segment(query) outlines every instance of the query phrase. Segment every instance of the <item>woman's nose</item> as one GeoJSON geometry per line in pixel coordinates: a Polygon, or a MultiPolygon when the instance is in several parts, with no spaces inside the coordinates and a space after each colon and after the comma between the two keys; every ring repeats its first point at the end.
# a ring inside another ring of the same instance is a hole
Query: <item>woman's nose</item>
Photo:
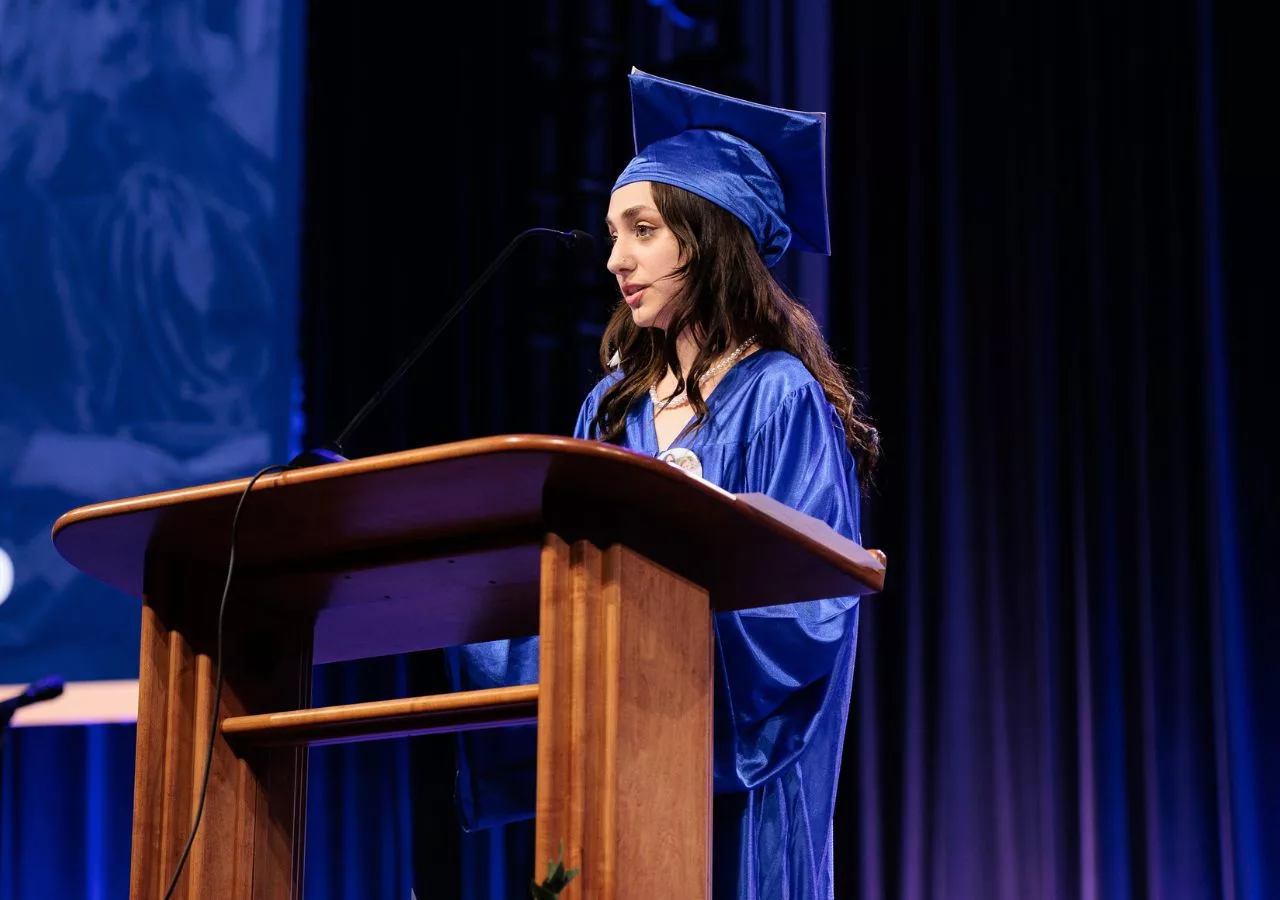
{"type": "Polygon", "coordinates": [[[615,242],[611,249],[607,264],[607,267],[610,272],[616,275],[629,270],[633,267],[633,262],[627,254],[621,242],[615,242]]]}

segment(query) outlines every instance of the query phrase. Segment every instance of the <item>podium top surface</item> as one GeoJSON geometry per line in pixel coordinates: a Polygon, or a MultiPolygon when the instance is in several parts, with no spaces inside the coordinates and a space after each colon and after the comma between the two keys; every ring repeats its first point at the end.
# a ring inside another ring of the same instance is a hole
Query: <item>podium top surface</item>
{"type": "MultiPolygon", "coordinates": [[[[618,542],[708,589],[714,607],[724,610],[878,592],[883,587],[884,561],[821,523],[760,495],[733,495],[654,458],[600,442],[539,435],[507,435],[451,443],[263,476],[244,503],[236,544],[236,578],[271,586],[259,592],[273,597],[306,592],[320,608],[388,600],[403,590],[470,591],[474,599],[537,586],[537,550],[548,531],[570,541],[584,538],[604,548],[618,542]]],[[[53,525],[53,540],[60,554],[76,568],[135,597],[142,597],[146,565],[158,559],[196,569],[225,570],[235,507],[250,479],[245,478],[84,506],[67,512],[53,525]]]]}

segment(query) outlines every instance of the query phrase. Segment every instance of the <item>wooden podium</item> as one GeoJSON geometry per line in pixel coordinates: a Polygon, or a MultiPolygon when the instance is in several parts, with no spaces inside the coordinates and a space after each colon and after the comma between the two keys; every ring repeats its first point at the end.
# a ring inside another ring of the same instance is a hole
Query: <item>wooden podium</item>
{"type": "MultiPolygon", "coordinates": [[[[301,897],[308,745],[537,722],[538,728],[536,851],[529,874],[541,878],[563,841],[566,866],[582,868],[564,897],[643,898],[666,895],[677,884],[683,897],[710,896],[713,611],[876,592],[883,586],[884,559],[836,535],[825,525],[757,495],[734,496],[662,462],[611,445],[556,437],[515,435],[473,440],[267,476],[258,481],[241,511],[234,576],[222,626],[223,684],[204,816],[175,896],[219,899],[301,897]],[[311,709],[312,663],[368,657],[540,634],[540,679],[536,685],[311,709]]],[[[57,548],[75,567],[143,600],[131,882],[134,900],[159,900],[180,857],[198,796],[215,696],[219,602],[224,588],[233,514],[248,478],[77,508],[58,519],[53,534],[57,548]]]]}

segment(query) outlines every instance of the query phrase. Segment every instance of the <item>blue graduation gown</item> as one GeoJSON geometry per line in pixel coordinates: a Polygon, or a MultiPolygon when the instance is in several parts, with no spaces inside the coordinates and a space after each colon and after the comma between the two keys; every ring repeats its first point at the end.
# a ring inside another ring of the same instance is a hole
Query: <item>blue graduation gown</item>
{"type": "MultiPolygon", "coordinates": [[[[718,900],[813,900],[832,897],[832,820],[853,674],[858,620],[857,598],[837,598],[715,615],[716,663],[714,742],[713,896],[718,900]]],[[[732,366],[708,399],[709,420],[672,443],[693,451],[702,463],[704,478],[733,493],[760,492],[822,520],[844,536],[860,542],[857,476],[841,422],[814,378],[797,358],[783,351],[760,351],[732,366]]],[[[536,732],[529,728],[459,734],[458,808],[465,828],[476,829],[532,817],[535,791],[536,732]]],[[[447,654],[456,688],[476,689],[535,682],[538,676],[537,637],[456,647],[447,654]]],[[[648,397],[628,414],[624,446],[647,453],[659,453],[648,397]]],[[[583,438],[612,374],[600,382],[583,403],[574,436],[583,438]]]]}

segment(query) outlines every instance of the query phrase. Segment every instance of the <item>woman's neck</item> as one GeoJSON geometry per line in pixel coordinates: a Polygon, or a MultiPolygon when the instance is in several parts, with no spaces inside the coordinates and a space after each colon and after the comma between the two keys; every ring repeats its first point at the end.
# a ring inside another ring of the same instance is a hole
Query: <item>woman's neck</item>
{"type": "Polygon", "coordinates": [[[676,353],[683,373],[687,377],[699,352],[699,345],[689,330],[684,330],[676,340],[676,353]]]}
{"type": "MultiPolygon", "coordinates": [[[[700,349],[699,344],[689,331],[685,331],[677,338],[676,347],[676,353],[684,376],[687,382],[691,369],[700,349]]],[[[675,389],[676,380],[673,372],[668,368],[661,379],[658,386],[662,396],[666,396],[675,389]]],[[[760,348],[756,345],[748,347],[741,358],[748,356],[760,348]]],[[[719,381],[720,374],[713,381],[719,381]]],[[[715,382],[708,382],[709,386],[715,382]]]]}
{"type": "MultiPolygon", "coordinates": [[[[698,354],[699,346],[697,342],[690,332],[686,329],[676,340],[676,353],[682,372],[687,380],[691,368],[698,354]]],[[[664,396],[675,390],[676,381],[673,371],[668,367],[664,372],[658,385],[664,396]]]]}

